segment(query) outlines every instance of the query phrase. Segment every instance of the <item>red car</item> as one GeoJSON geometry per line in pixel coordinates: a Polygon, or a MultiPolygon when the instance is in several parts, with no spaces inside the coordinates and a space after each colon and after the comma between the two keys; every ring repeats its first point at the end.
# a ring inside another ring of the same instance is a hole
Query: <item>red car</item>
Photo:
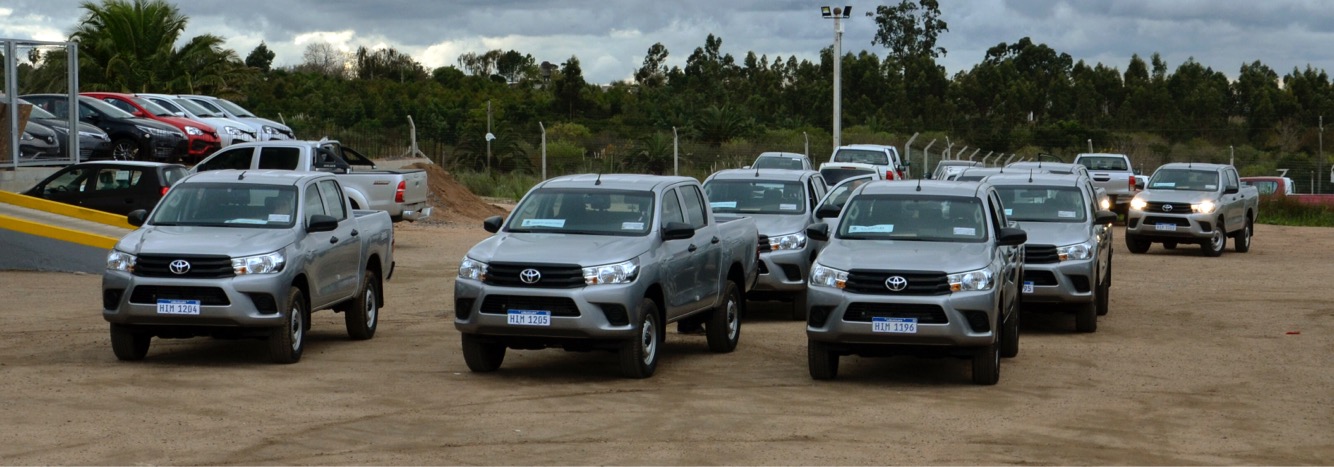
{"type": "Polygon", "coordinates": [[[198,121],[178,116],[165,109],[142,98],[130,94],[99,92],[83,92],[82,95],[98,99],[132,114],[137,117],[155,120],[174,126],[185,132],[188,139],[188,158],[191,163],[197,162],[210,155],[221,147],[221,140],[213,127],[198,121]]]}

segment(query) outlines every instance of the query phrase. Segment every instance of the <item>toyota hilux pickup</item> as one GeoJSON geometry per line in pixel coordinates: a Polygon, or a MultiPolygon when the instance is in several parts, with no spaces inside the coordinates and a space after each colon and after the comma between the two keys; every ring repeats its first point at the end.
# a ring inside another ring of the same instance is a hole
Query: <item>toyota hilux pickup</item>
{"type": "Polygon", "coordinates": [[[1026,233],[1009,226],[997,191],[985,182],[918,181],[914,182],[869,182],[856,190],[841,212],[837,231],[831,232],[826,224],[815,224],[808,228],[808,237],[828,242],[812,267],[808,287],[808,369],[813,379],[833,379],[837,374],[840,356],[942,355],[972,358],[972,382],[992,386],[1000,380],[1000,358],[1018,355],[1020,289],[1026,233]]]}
{"type": "Polygon", "coordinates": [[[471,372],[491,372],[499,368],[508,349],[610,350],[618,353],[621,374],[633,378],[650,377],[657,367],[667,324],[675,322],[684,330],[704,329],[711,352],[730,353],[738,343],[746,296],[756,276],[758,233],[753,219],[741,218],[725,221],[715,219],[698,181],[688,177],[616,174],[560,176],[538,184],[524,196],[506,220],[496,215],[482,223],[493,235],[474,246],[460,262],[454,290],[455,327],[461,332],[462,355],[471,372]]]}
{"type": "Polygon", "coordinates": [[[138,229],[124,236],[108,254],[102,282],[103,318],[110,323],[111,348],[119,360],[141,360],[147,355],[152,338],[187,338],[205,335],[220,338],[258,338],[267,340],[270,359],[278,363],[295,363],[302,357],[312,311],[328,309],[343,313],[347,332],[355,340],[373,338],[384,301],[382,282],[393,276],[393,227],[384,211],[357,211],[350,208],[337,179],[328,173],[222,170],[190,175],[174,185],[152,211],[131,211],[126,220],[138,229]]]}
{"type": "Polygon", "coordinates": [[[1074,163],[1086,167],[1095,186],[1104,190],[1108,196],[1113,212],[1125,213],[1131,200],[1135,195],[1138,189],[1135,173],[1129,157],[1123,154],[1099,153],[1083,153],[1075,156],[1074,163]]]}
{"type": "Polygon", "coordinates": [[[1258,209],[1259,196],[1256,187],[1241,185],[1236,169],[1232,165],[1192,163],[1170,163],[1159,167],[1148,181],[1148,186],[1131,200],[1127,217],[1125,240],[1128,250],[1137,254],[1147,252],[1153,242],[1161,242],[1166,249],[1173,249],[1180,243],[1199,243],[1205,256],[1216,257],[1223,253],[1228,235],[1233,237],[1235,251],[1243,253],[1249,251],[1258,209]]]}
{"type": "Polygon", "coordinates": [[[805,228],[817,220],[813,215],[816,205],[828,190],[820,173],[812,170],[760,169],[728,169],[711,174],[704,182],[704,189],[713,213],[720,218],[744,216],[754,219],[760,234],[759,278],[749,298],[753,300],[775,299],[792,302],[791,318],[804,321],[806,309],[805,297],[806,281],[809,266],[819,248],[819,242],[807,240],[805,228]]]}
{"type": "Polygon", "coordinates": [[[819,170],[824,176],[828,183],[836,183],[851,176],[863,173],[872,172],[887,180],[900,180],[912,177],[908,171],[909,161],[902,160],[897,147],[884,145],[864,144],[855,144],[838,147],[832,154],[829,161],[820,165],[819,170]]]}
{"type": "Polygon", "coordinates": [[[1075,312],[1075,328],[1079,332],[1096,332],[1098,316],[1108,313],[1112,268],[1112,230],[1109,225],[1117,219],[1116,213],[1099,208],[1096,194],[1089,179],[1082,175],[1040,174],[1007,174],[989,176],[985,181],[995,186],[1002,201],[1007,219],[1018,224],[1027,234],[1022,287],[1023,305],[1037,304],[1075,312]]]}

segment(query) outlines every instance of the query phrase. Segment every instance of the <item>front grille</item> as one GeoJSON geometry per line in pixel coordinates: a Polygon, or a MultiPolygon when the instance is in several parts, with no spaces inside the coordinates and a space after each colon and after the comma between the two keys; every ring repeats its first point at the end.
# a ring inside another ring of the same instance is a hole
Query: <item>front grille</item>
{"type": "Polygon", "coordinates": [[[1190,203],[1167,203],[1147,202],[1144,211],[1147,212],[1161,212],[1179,214],[1188,214],[1192,213],[1192,209],[1190,203]],[[1166,206],[1171,206],[1171,209],[1165,209],[1166,206]]]}
{"type": "Polygon", "coordinates": [[[134,288],[130,297],[130,303],[141,304],[155,304],[160,300],[199,300],[201,306],[228,306],[230,302],[226,294],[220,287],[164,286],[143,285],[134,288]]]}
{"type": "Polygon", "coordinates": [[[490,263],[485,283],[492,285],[515,287],[555,288],[577,288],[585,285],[582,268],[578,265],[564,264],[532,264],[510,263],[490,263]],[[526,283],[521,276],[524,272],[530,270],[536,271],[540,276],[534,283],[526,283]]]}
{"type": "Polygon", "coordinates": [[[843,321],[856,322],[871,322],[873,317],[900,318],[916,318],[919,324],[948,324],[948,319],[942,307],[928,304],[897,304],[854,302],[848,306],[843,316],[843,321]]]}
{"type": "Polygon", "coordinates": [[[491,295],[486,297],[480,309],[480,313],[493,314],[507,314],[509,310],[541,310],[550,311],[552,316],[576,317],[581,316],[578,307],[572,299],[564,297],[537,297],[502,295],[491,295]]]}
{"type": "Polygon", "coordinates": [[[950,287],[945,273],[928,271],[890,271],[868,270],[853,270],[849,272],[845,290],[854,293],[890,295],[898,294],[905,295],[941,295],[950,293],[950,287]],[[886,285],[886,280],[892,277],[903,277],[907,282],[906,288],[901,291],[891,291],[886,285]]]}
{"type": "Polygon", "coordinates": [[[1184,218],[1157,216],[1146,216],[1143,221],[1145,225],[1152,226],[1156,224],[1172,224],[1181,227],[1189,227],[1190,223],[1188,219],[1184,218]]]}
{"type": "Polygon", "coordinates": [[[1058,263],[1060,261],[1056,246],[1052,245],[1029,244],[1024,246],[1025,251],[1025,255],[1024,259],[1025,263],[1036,264],[1058,263]]]}
{"type": "Polygon", "coordinates": [[[768,235],[758,235],[758,243],[757,247],[759,252],[770,252],[772,249],[769,239],[768,235]]]}
{"type": "Polygon", "coordinates": [[[235,276],[230,257],[214,255],[165,255],[149,254],[138,256],[133,272],[135,276],[148,277],[207,278],[220,278],[231,277],[235,276]],[[183,260],[189,264],[189,270],[182,274],[173,273],[170,266],[176,260],[183,260]]]}
{"type": "Polygon", "coordinates": [[[1052,286],[1057,285],[1057,281],[1054,275],[1051,271],[1031,270],[1025,270],[1023,276],[1023,282],[1032,282],[1036,286],[1052,286]]]}

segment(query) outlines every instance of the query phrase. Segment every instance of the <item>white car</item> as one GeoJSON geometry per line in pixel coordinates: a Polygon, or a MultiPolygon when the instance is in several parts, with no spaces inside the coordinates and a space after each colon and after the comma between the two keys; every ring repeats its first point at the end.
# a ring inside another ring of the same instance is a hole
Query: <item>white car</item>
{"type": "Polygon", "coordinates": [[[268,119],[260,117],[240,106],[228,100],[211,96],[195,95],[179,95],[178,97],[187,99],[209,110],[223,115],[239,122],[245,122],[253,128],[261,141],[278,140],[293,140],[295,136],[291,128],[284,124],[268,119]]]}
{"type": "Polygon", "coordinates": [[[136,95],[162,107],[176,115],[204,122],[215,128],[221,141],[221,146],[225,147],[238,143],[255,141],[259,138],[257,131],[248,124],[231,119],[222,114],[211,111],[187,99],[169,95],[159,94],[142,93],[136,95]]]}

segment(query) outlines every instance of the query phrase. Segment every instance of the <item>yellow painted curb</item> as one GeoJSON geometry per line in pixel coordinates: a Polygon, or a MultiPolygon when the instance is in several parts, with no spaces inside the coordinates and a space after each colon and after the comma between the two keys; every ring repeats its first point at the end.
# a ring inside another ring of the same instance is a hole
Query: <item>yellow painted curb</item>
{"type": "Polygon", "coordinates": [[[134,230],[136,228],[127,223],[126,216],[110,213],[15,193],[0,190],[0,202],[27,208],[80,219],[126,229],[134,230]]]}
{"type": "Polygon", "coordinates": [[[8,216],[0,215],[0,225],[7,229],[32,235],[109,250],[113,248],[119,240],[115,238],[59,227],[8,216]]]}

